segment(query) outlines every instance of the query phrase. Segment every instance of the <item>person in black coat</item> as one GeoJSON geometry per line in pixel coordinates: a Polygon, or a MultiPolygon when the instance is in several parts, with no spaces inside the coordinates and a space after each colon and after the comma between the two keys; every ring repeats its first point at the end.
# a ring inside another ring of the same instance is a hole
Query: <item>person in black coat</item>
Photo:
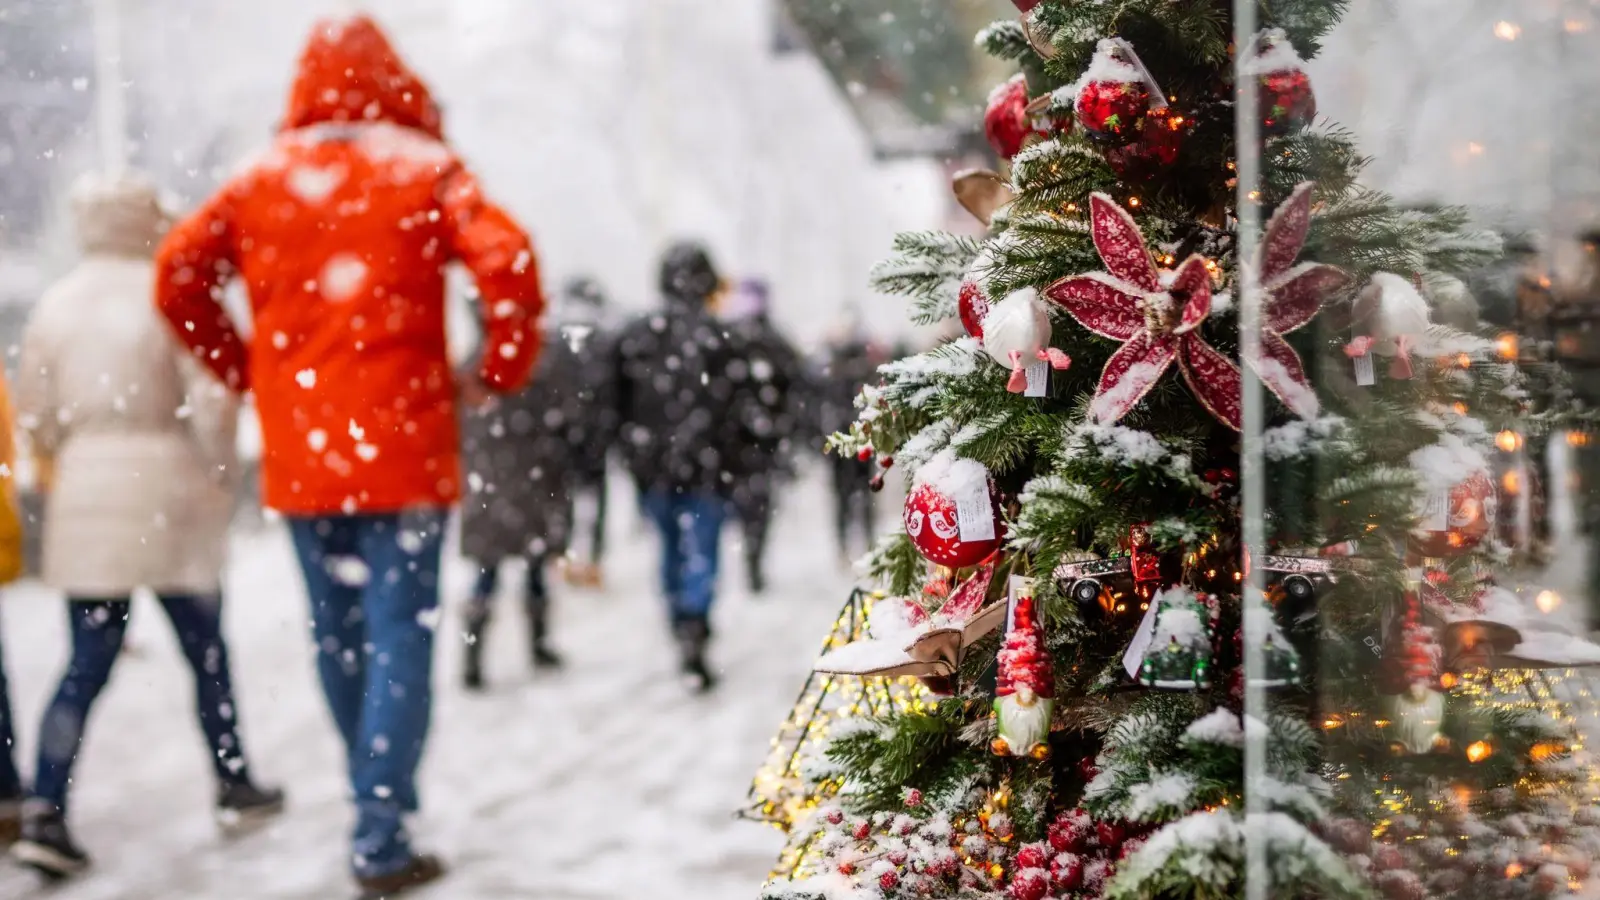
{"type": "Polygon", "coordinates": [[[571,584],[595,588],[602,587],[608,503],[607,473],[609,459],[617,437],[617,415],[613,367],[605,362],[612,357],[617,336],[608,322],[608,301],[599,283],[591,277],[581,276],[569,280],[563,289],[557,313],[561,338],[582,356],[597,363],[581,367],[578,390],[586,411],[570,434],[574,483],[575,510],[588,497],[594,513],[588,524],[587,557],[579,559],[576,547],[572,550],[566,577],[571,584]]]}
{"type": "Polygon", "coordinates": [[[679,647],[682,669],[705,691],[715,684],[705,656],[719,563],[720,532],[737,464],[750,368],[707,308],[721,281],[705,248],[693,242],[680,242],[667,249],[660,266],[661,308],[630,321],[619,334],[612,354],[619,428],[617,445],[641,495],[641,506],[662,537],[661,585],[679,647]]]}
{"type": "Polygon", "coordinates": [[[733,487],[733,508],[743,528],[747,575],[751,592],[759,594],[765,590],[764,556],[777,492],[782,484],[793,476],[793,447],[802,420],[807,377],[801,356],[770,320],[768,312],[768,287],[761,279],[747,279],[727,298],[722,318],[729,323],[729,336],[749,366],[749,378],[742,384],[745,396],[739,406],[747,414],[741,423],[743,439],[738,456],[733,487]]]}
{"type": "Polygon", "coordinates": [[[467,490],[461,506],[461,553],[478,564],[479,574],[465,612],[466,649],[462,682],[475,691],[483,686],[482,652],[503,562],[521,557],[528,564],[522,599],[529,624],[531,662],[537,668],[557,668],[562,660],[549,644],[549,593],[545,571],[548,564],[565,553],[571,540],[574,494],[580,481],[580,454],[574,447],[587,447],[595,438],[594,391],[587,373],[590,368],[605,369],[605,357],[594,357],[556,328],[547,330],[538,367],[526,390],[463,414],[463,453],[467,490]]]}
{"type": "MultiPolygon", "coordinates": [[[[819,382],[820,388],[816,409],[818,424],[824,436],[848,431],[857,414],[854,402],[863,387],[878,382],[877,367],[888,361],[885,349],[867,338],[858,321],[853,317],[829,340],[824,352],[819,382]]],[[[841,557],[848,559],[853,555],[851,539],[852,524],[857,524],[863,541],[869,546],[875,538],[873,495],[870,488],[873,477],[880,472],[875,459],[862,461],[852,455],[829,452],[828,459],[834,496],[836,538],[841,557]]]]}

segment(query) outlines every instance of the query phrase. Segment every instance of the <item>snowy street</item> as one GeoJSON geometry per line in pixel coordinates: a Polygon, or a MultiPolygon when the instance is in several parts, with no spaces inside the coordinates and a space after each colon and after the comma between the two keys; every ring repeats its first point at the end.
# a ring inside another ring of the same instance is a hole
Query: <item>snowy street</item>
{"type": "MultiPolygon", "coordinates": [[[[711,697],[691,697],[674,677],[674,658],[654,587],[655,539],[637,527],[626,485],[615,485],[607,589],[601,594],[557,586],[555,642],[569,663],[562,674],[534,676],[526,664],[521,610],[502,595],[488,657],[490,690],[477,697],[459,689],[460,627],[457,611],[473,573],[460,558],[448,559],[433,729],[422,778],[424,812],[413,825],[419,846],[440,851],[454,868],[450,877],[417,898],[581,900],[635,896],[642,885],[659,900],[751,900],[782,843],[777,831],[733,818],[749,782],[849,587],[833,548],[825,485],[813,475],[790,491],[773,535],[769,595],[753,599],[745,590],[736,527],[725,531],[723,589],[713,655],[724,682],[711,697]]],[[[258,777],[287,787],[291,808],[272,829],[229,842],[219,836],[210,817],[213,787],[193,709],[192,683],[162,612],[146,598],[135,605],[131,642],[96,710],[74,786],[72,817],[80,840],[96,862],[89,874],[47,894],[56,900],[177,900],[181,898],[339,898],[353,895],[345,860],[349,812],[337,739],[316,685],[300,578],[284,531],[271,527],[234,538],[226,618],[248,752],[258,777]]],[[[0,604],[0,627],[19,725],[19,763],[30,772],[40,712],[67,657],[62,601],[31,581],[6,589],[0,604]]],[[[33,875],[0,862],[0,896],[8,900],[44,893],[33,875]]]]}

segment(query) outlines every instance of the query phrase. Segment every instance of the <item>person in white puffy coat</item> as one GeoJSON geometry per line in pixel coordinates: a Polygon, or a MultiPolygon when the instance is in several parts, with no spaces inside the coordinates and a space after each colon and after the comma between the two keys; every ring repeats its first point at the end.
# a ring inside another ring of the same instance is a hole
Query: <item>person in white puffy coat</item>
{"type": "Polygon", "coordinates": [[[24,333],[16,392],[19,424],[47,474],[42,578],[66,595],[73,655],[41,727],[38,768],[14,856],[52,876],[71,874],[88,863],[65,827],[66,792],[91,705],[108,680],[126,634],[131,592],[142,586],[153,590],[171,621],[195,676],[199,719],[211,747],[219,788],[218,813],[225,827],[276,813],[282,806],[282,793],[253,785],[237,729],[237,711],[220,620],[220,585],[233,502],[234,445],[239,410],[233,396],[181,347],[152,303],[154,248],[170,224],[153,187],[137,176],[84,180],[74,188],[72,205],[83,257],[35,306],[24,333]]]}

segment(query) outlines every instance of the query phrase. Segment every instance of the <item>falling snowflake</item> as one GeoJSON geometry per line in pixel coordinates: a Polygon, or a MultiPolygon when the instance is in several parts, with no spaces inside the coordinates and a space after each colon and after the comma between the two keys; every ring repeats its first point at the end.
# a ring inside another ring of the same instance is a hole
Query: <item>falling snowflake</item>
{"type": "Polygon", "coordinates": [[[366,263],[358,257],[349,253],[339,253],[330,258],[323,267],[320,274],[321,293],[328,301],[343,302],[354,298],[366,284],[370,272],[366,263]]]}
{"type": "Polygon", "coordinates": [[[317,379],[317,375],[314,369],[307,368],[297,371],[295,378],[296,382],[304,389],[310,389],[315,386],[317,379]]]}
{"type": "Polygon", "coordinates": [[[287,187],[296,197],[308,203],[316,204],[324,200],[344,182],[347,175],[343,166],[335,166],[326,168],[299,164],[291,169],[286,180],[287,187]]]}
{"type": "Polygon", "coordinates": [[[310,449],[316,452],[320,452],[326,448],[328,441],[328,436],[325,430],[318,428],[313,428],[307,434],[307,442],[310,449]]]}

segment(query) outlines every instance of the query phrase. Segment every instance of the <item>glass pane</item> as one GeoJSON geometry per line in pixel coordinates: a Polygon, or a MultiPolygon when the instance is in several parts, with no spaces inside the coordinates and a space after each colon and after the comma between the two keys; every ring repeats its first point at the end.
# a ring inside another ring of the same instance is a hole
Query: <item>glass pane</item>
{"type": "Polygon", "coordinates": [[[1233,11],[1237,113],[1237,257],[1231,262],[1244,373],[1243,513],[1250,571],[1245,590],[1246,717],[1265,724],[1245,752],[1251,897],[1279,897],[1295,871],[1321,872],[1327,895],[1365,887],[1385,897],[1555,897],[1586,890],[1596,814],[1587,736],[1594,714],[1588,666],[1600,662],[1600,646],[1592,642],[1585,420],[1594,245],[1583,236],[1595,225],[1592,68],[1578,63],[1596,50],[1591,4],[1366,3],[1235,3],[1233,11]],[[1293,657],[1301,670],[1286,684],[1277,672],[1293,657]]]}

